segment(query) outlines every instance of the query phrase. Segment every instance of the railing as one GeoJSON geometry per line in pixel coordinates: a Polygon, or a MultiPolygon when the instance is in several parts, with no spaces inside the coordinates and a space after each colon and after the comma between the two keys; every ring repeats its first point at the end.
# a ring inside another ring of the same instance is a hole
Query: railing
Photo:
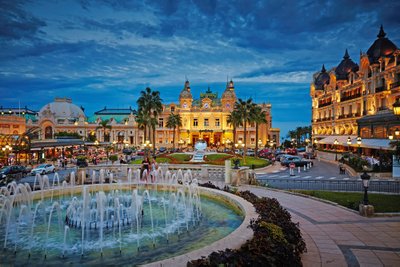
{"type": "Polygon", "coordinates": [[[321,107],[319,108],[323,107],[328,106],[332,104],[332,102],[328,102],[328,103],[319,104],[318,107],[321,107]]]}
{"type": "Polygon", "coordinates": [[[341,97],[341,102],[347,101],[357,98],[361,97],[361,93],[356,93],[358,94],[347,96],[341,97]]]}
{"type": "Polygon", "coordinates": [[[375,88],[375,93],[377,93],[385,91],[385,86],[382,86],[375,88]]]}
{"type": "MultiPolygon", "coordinates": [[[[301,189],[306,190],[341,191],[347,191],[360,192],[364,191],[362,181],[358,180],[314,180],[294,178],[257,178],[258,181],[262,183],[275,188],[284,189],[301,189]]],[[[400,193],[400,181],[384,181],[370,181],[369,188],[368,190],[374,192],[400,193]]]]}
{"type": "Polygon", "coordinates": [[[391,84],[390,85],[390,89],[393,89],[400,86],[400,81],[396,81],[398,82],[395,82],[391,84]]]}

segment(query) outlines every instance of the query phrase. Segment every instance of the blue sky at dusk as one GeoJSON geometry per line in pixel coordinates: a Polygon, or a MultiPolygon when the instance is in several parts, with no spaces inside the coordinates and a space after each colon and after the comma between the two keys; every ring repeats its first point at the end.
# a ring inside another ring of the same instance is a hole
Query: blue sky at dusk
{"type": "Polygon", "coordinates": [[[400,1],[374,1],[364,0],[312,1],[188,0],[133,1],[129,0],[45,0],[41,1],[9,0],[0,0],[0,105],[7,107],[27,106],[32,109],[38,110],[56,97],[71,97],[74,103],[85,108],[86,116],[105,107],[136,107],[136,102],[141,90],[148,86],[161,92],[161,96],[165,103],[177,102],[186,77],[190,80],[193,95],[197,98],[208,87],[222,95],[227,77],[234,80],[237,96],[245,99],[251,97],[257,102],[270,102],[272,106],[273,126],[281,128],[282,136],[297,126],[311,125],[311,104],[309,90],[312,74],[321,69],[322,63],[329,69],[339,64],[347,48],[352,59],[358,63],[360,50],[365,52],[374,41],[382,23],[389,39],[400,47],[400,1]]]}

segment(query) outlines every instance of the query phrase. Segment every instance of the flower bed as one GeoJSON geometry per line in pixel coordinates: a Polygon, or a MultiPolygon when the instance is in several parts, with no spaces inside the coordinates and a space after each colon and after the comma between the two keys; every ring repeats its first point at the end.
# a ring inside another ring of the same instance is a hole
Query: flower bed
{"type": "MultiPolygon", "coordinates": [[[[233,192],[227,186],[223,190],[237,194],[253,204],[260,217],[256,220],[251,222],[250,226],[254,232],[253,238],[242,245],[240,249],[235,250],[227,249],[224,251],[213,252],[207,257],[203,257],[200,259],[188,262],[188,266],[302,266],[301,259],[301,254],[306,251],[306,247],[297,224],[292,222],[290,213],[281,206],[277,200],[264,197],[260,198],[248,191],[240,192],[233,192]]],[[[220,189],[208,181],[208,183],[200,185],[212,188],[220,189]]]]}

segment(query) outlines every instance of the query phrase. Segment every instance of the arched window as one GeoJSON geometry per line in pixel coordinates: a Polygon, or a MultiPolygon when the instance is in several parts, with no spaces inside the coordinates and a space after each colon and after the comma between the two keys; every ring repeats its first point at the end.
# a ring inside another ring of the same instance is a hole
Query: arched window
{"type": "Polygon", "coordinates": [[[45,129],[45,139],[52,139],[53,137],[53,131],[51,126],[47,126],[45,129]]]}

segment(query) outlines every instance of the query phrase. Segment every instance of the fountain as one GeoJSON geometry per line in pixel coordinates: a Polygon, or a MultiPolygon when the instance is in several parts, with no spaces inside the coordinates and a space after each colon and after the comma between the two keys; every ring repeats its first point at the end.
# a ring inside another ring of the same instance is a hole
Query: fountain
{"type": "Polygon", "coordinates": [[[140,170],[130,169],[124,182],[113,183],[113,175],[109,174],[109,181],[106,182],[104,169],[100,171],[98,176],[93,170],[90,184],[83,184],[86,177],[82,172],[82,185],[76,185],[75,174],[71,173],[69,181],[61,181],[57,174],[51,185],[47,176],[36,175],[32,191],[30,185],[12,183],[0,189],[0,242],[3,242],[3,249],[0,253],[0,262],[7,265],[77,264],[81,265],[100,264],[109,265],[114,263],[134,265],[147,263],[173,257],[201,248],[222,238],[236,229],[243,222],[243,214],[236,206],[214,200],[218,198],[213,194],[204,198],[202,190],[197,184],[197,180],[193,178],[190,170],[173,172],[159,170],[144,174],[140,178],[140,170]]]}

